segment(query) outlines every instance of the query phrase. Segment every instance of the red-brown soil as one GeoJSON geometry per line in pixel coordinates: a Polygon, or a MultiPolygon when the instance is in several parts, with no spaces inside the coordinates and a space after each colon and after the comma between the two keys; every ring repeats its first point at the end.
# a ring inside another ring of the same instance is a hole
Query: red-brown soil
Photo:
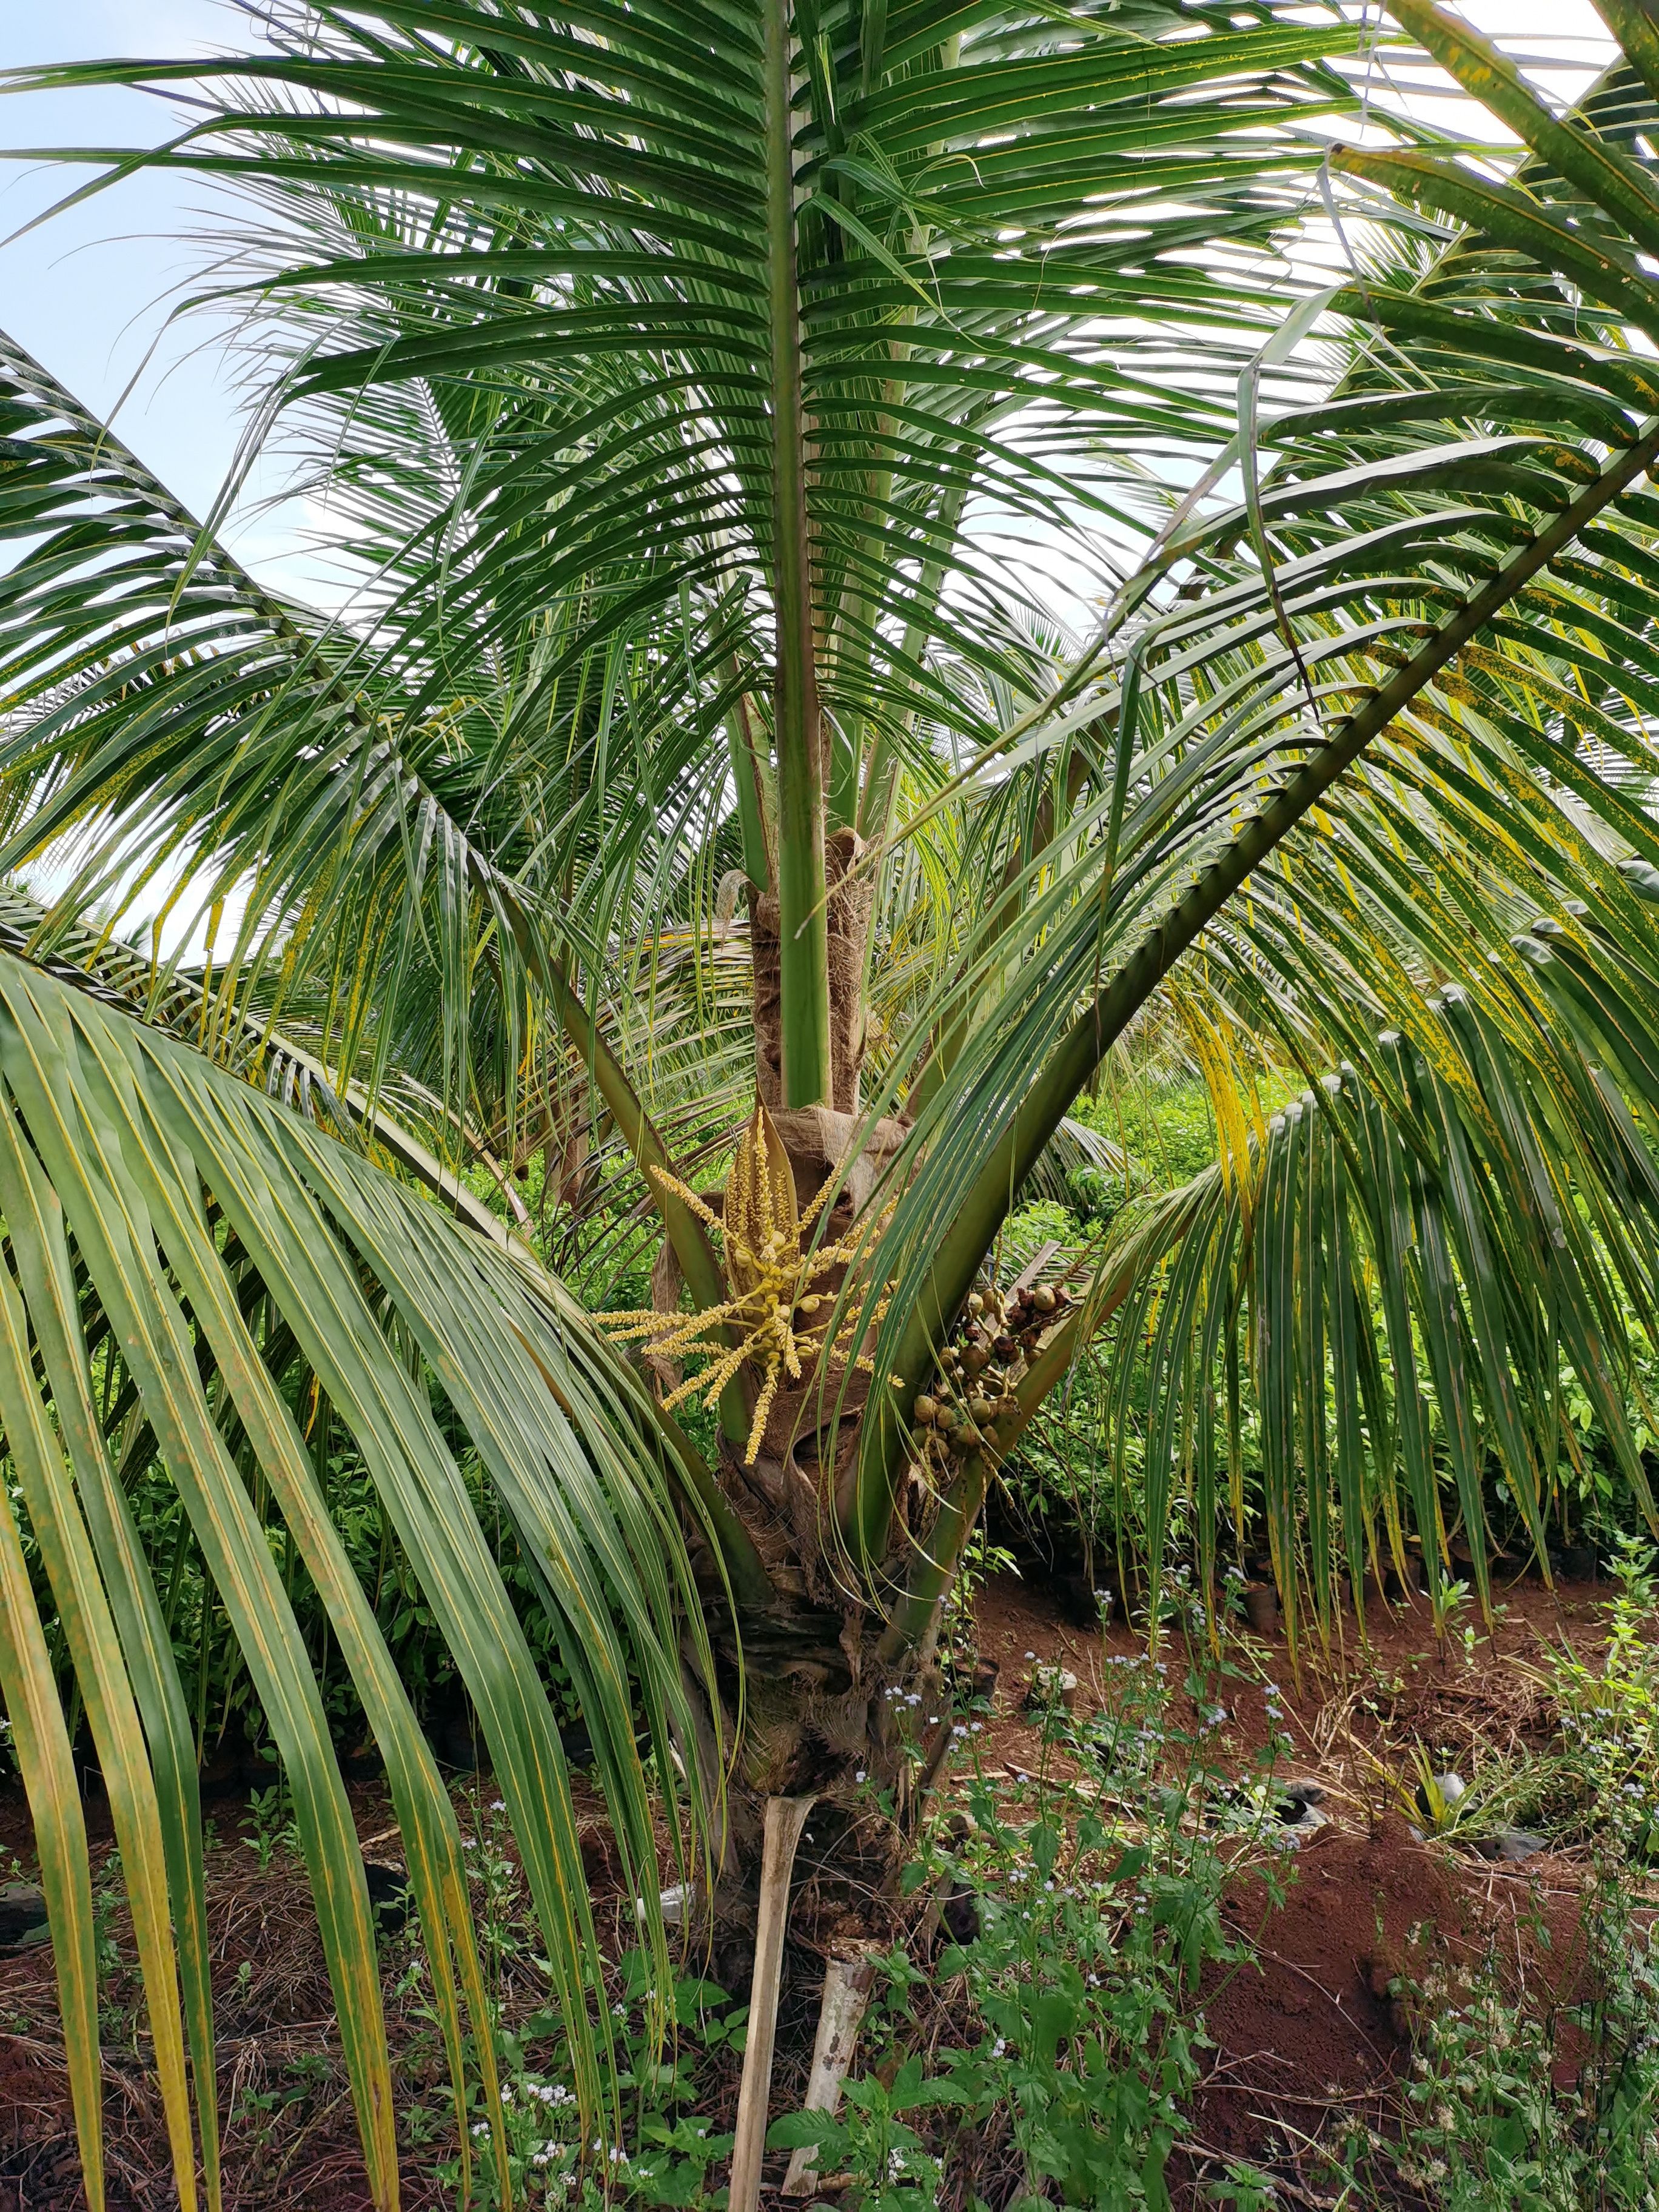
{"type": "MultiPolygon", "coordinates": [[[[1552,1718],[1525,1667],[1563,1634],[1585,1650],[1595,1643],[1606,1586],[1551,1592],[1525,1583],[1505,1593],[1506,1615],[1467,1662],[1461,1644],[1443,1658],[1434,1652],[1425,1611],[1370,1609],[1363,1650],[1350,1619],[1345,1650],[1305,1654],[1298,1675],[1281,1644],[1239,1639],[1220,1756],[1243,1766],[1268,1735],[1265,1682],[1276,1681],[1297,1747],[1291,1763],[1324,1782],[1330,1820],[1291,1863],[1284,1903],[1273,1905],[1260,1877],[1243,1878],[1229,1894],[1231,1924],[1257,1945],[1257,1962],[1212,1977],[1205,1994],[1212,2051],[1177,2175],[1178,2197],[1195,2204],[1224,2159],[1253,2160],[1279,2178],[1286,2202],[1325,2203],[1306,2153],[1350,2115],[1378,2123],[1410,2052],[1409,2017],[1389,1984],[1486,1942],[1494,1925],[1531,1959],[1527,1924],[1540,1914],[1554,1932],[1553,1971],[1571,1973],[1577,1869],[1547,1854],[1505,1869],[1413,1840],[1365,1751],[1398,1771],[1401,1748],[1414,1741],[1467,1773],[1490,1753],[1542,1744],[1552,1718]]],[[[262,1875],[238,1827],[240,1805],[220,1805],[209,1869],[229,2212],[357,2212],[368,2201],[322,1959],[301,1869],[285,1856],[262,1875]]],[[[0,2212],[65,2212],[80,2203],[50,1951],[0,1960],[0,2212]]],[[[1079,1630],[1041,1584],[1004,1575],[977,1595],[978,1650],[1000,1670],[981,1754],[990,1771],[1036,1770],[1044,1754],[1023,1699],[1036,1665],[1060,1661],[1079,1676],[1079,1707],[1104,1697],[1108,1661],[1144,1648],[1129,1629],[1079,1630]]],[[[112,2212],[158,2212],[174,2203],[133,1975],[113,1978],[104,2056],[112,2212]]],[[[400,2111],[428,2109],[440,2141],[449,2122],[441,2056],[416,1996],[386,1997],[400,2111]]],[[[813,1961],[803,1954],[785,1994],[775,2104],[798,2095],[813,2028],[813,1961]]],[[[590,1866],[604,1933],[621,1933],[629,1918],[592,1801],[590,1866]]],[[[398,1847],[383,1791],[356,1785],[350,1793],[369,1857],[396,1860],[398,1847]]],[[[0,1794],[0,1860],[33,1863],[28,1817],[15,1791],[0,1794]]],[[[404,2203],[417,2212],[440,2201],[427,2154],[412,2143],[405,2157],[404,2203]]],[[[108,1824],[95,1802],[87,1808],[96,1863],[108,1851],[108,1824]]],[[[118,1906],[110,1931],[130,1961],[131,1937],[118,1906]]]]}
{"type": "MultiPolygon", "coordinates": [[[[370,2199],[341,2054],[334,2002],[302,1863],[283,1849],[261,1873],[246,1832],[245,1803],[222,1798],[208,1807],[206,1870],[228,2212],[370,2212],[370,2199]]],[[[79,2212],[83,2205],[50,1946],[0,1959],[0,2212],[79,2212]]],[[[177,2206],[160,2105],[153,2087],[129,1917],[118,1903],[108,1923],[121,1961],[106,1983],[103,2044],[109,2212],[171,2212],[177,2206]]],[[[437,2033],[424,2014],[424,1986],[400,1991],[394,1975],[411,1954],[392,1946],[383,1992],[402,2142],[410,2136],[410,2112],[429,2114],[432,2141],[447,2147],[453,2134],[453,2106],[437,2033]]],[[[601,1941],[614,1953],[626,1942],[627,1901],[618,1888],[614,1845],[592,1787],[579,1774],[572,1781],[601,1941]]],[[[367,1859],[400,1864],[397,1827],[383,1788],[356,1784],[348,1791],[367,1859]]],[[[20,1791],[0,1791],[0,1864],[33,1875],[31,1826],[20,1791]]],[[[401,2197],[407,2212],[453,2202],[433,2179],[433,2154],[406,2142],[401,2197]]],[[[96,1893],[112,1845],[106,1810],[95,1795],[85,1805],[96,1893]]],[[[464,1833],[477,1834],[494,1791],[485,1778],[456,1792],[464,1833]]]]}
{"type": "Polygon", "coordinates": [[[1275,1908],[1256,1878],[1247,1878],[1230,1899],[1229,1921],[1257,1944],[1257,1960],[1212,1981],[1206,2007],[1206,2025],[1217,2047],[1194,2114],[1194,2142],[1184,2160],[1194,2179],[1229,2158],[1295,2171],[1299,2142],[1316,2138],[1336,2118],[1352,2115],[1375,2125],[1385,2121],[1388,2096],[1411,2051],[1408,2021],[1388,1991],[1396,1975],[1423,1972],[1436,1948],[1465,1941],[1470,1930],[1459,1880],[1446,1858],[1414,1841],[1402,1818],[1388,1814],[1370,1835],[1322,1831],[1298,1861],[1283,1903],[1275,1908]]]}
{"type": "MultiPolygon", "coordinates": [[[[1204,2011],[1214,2050],[1193,2113],[1193,2141],[1177,2160],[1177,2200],[1197,2205],[1231,2160],[1272,2172],[1289,2202],[1331,2203],[1306,2173],[1322,2165],[1315,2151],[1346,2119],[1383,2124],[1412,2049],[1408,2007],[1389,1994],[1391,1983],[1419,1984],[1433,1960],[1456,1965],[1490,1948],[1558,1983],[1573,1974],[1578,1867],[1545,1852],[1510,1868],[1416,1839],[1377,1769],[1407,1772],[1403,1753],[1413,1741],[1468,1777],[1492,1754],[1542,1747],[1553,1729],[1547,1699],[1528,1670],[1565,1638],[1587,1656],[1600,1644],[1606,1584],[1556,1589],[1526,1580],[1504,1591],[1498,1626],[1467,1655],[1460,1635],[1444,1656],[1436,1653],[1428,1607],[1368,1606],[1364,1643],[1350,1613],[1342,1643],[1292,1662],[1283,1642],[1244,1636],[1229,1647],[1240,1674],[1219,1691],[1232,1716],[1221,1737],[1221,1760],[1240,1769],[1265,1747],[1270,1733],[1265,1683],[1273,1683],[1296,1747],[1285,1771],[1318,1778],[1330,1820],[1286,1864],[1283,1903],[1274,1905],[1261,1877],[1247,1875],[1230,1890],[1225,1916],[1257,1953],[1254,1963],[1209,1978],[1204,2011]],[[1540,1923],[1550,1932],[1546,1953],[1535,1938],[1540,1923]]],[[[1108,1662],[1143,1650],[1145,1642],[1119,1621],[1103,1631],[1079,1628],[1039,1579],[997,1578],[980,1594],[975,1619],[980,1656],[1000,1664],[993,1751],[1011,1770],[1037,1769],[1042,1741],[1022,1701],[1037,1666],[1062,1664],[1079,1676],[1079,1711],[1106,1695],[1108,1662]]]]}

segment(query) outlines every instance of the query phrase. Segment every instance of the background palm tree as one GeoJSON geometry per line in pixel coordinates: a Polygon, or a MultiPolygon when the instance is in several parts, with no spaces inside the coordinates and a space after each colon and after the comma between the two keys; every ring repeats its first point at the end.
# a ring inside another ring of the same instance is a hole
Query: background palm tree
{"type": "MultiPolygon", "coordinates": [[[[119,1316],[140,1264],[235,1452],[274,1484],[295,1449],[260,1382],[328,1395],[364,1440],[380,1436],[377,1376],[407,1330],[545,1571],[583,1699],[606,1716],[606,1783],[642,1856],[645,1800],[623,1687],[630,1663],[709,1820],[714,1873],[751,1877],[763,1800],[913,1771],[885,1691],[927,1674],[941,1601],[992,1473],[1096,1334],[1151,1360],[1145,1474],[1153,1613],[1172,1499],[1190,1492],[1206,1569],[1223,1498],[1243,1524],[1243,1399],[1259,1412],[1262,1509],[1291,1623],[1416,1529],[1439,1619],[1449,1500],[1485,1600],[1487,1456],[1541,1552],[1571,1368],[1650,1510],[1626,1400],[1631,1323],[1653,1313],[1656,839],[1649,815],[1659,407],[1650,374],[1659,53],[1644,16],[1607,0],[1622,55],[1573,116],[1558,117],[1466,26],[1417,0],[1393,12],[1529,149],[1494,163],[1396,122],[1385,147],[1334,145],[1364,34],[1286,8],[662,4],[537,10],[380,4],[276,13],[276,54],[231,58],[155,161],[238,179],[255,209],[232,275],[264,400],[349,527],[362,588],[339,617],[276,602],[33,362],[6,356],[0,519],[23,545],[0,603],[2,866],[68,866],[3,969],[20,1173],[56,1193],[86,1282],[52,1401],[93,1376],[89,1449],[135,1392],[173,1480],[187,1449],[119,1316]],[[1054,1283],[1011,1284],[1000,1232],[1111,1048],[1152,1017],[1177,1024],[1212,1087],[1221,1158],[1054,1283]],[[659,1214],[653,1397],[547,1279],[449,1227],[230,1073],[323,1100],[439,1187],[545,1150],[572,1204],[659,1214]],[[74,931],[161,886],[201,914],[205,967],[121,958],[74,931]],[[1347,277],[1321,291],[1282,255],[1338,179],[1347,277]],[[1308,1087],[1265,1121],[1240,1083],[1241,1038],[1262,1038],[1308,1087]],[[272,1350],[229,1368],[211,1301],[242,1274],[272,1350]],[[699,1347],[717,1400],[695,1437],[658,1403],[699,1347]],[[358,1358],[349,1376],[312,1321],[318,1239],[358,1358]],[[127,998],[143,1029],[39,971],[53,959],[127,998]],[[129,1079],[122,1175],[83,1180],[129,1079]],[[127,1365],[106,1391],[94,1339],[104,1314],[127,1365]],[[546,1442],[546,1379],[580,1448],[546,1442]]],[[[495,1700],[495,1621],[467,1584],[446,1617],[522,1836],[561,1816],[557,1759],[510,1635],[513,1708],[495,1700]]],[[[577,2022],[585,1929],[553,1858],[538,1892],[577,2022]]],[[[424,1585],[471,1504],[431,1478],[410,1547],[424,1585]]],[[[372,2031],[355,2071],[376,2191],[394,2190],[372,2031]]],[[[373,1468],[388,1509],[434,1448],[413,1411],[373,1468]]],[[[131,64],[21,79],[203,86],[202,64],[131,64]]],[[[179,1760],[157,1786],[189,1881],[190,1784],[179,1760]]],[[[282,1611],[263,1586],[237,1618],[245,1650],[282,1611]]],[[[337,1942],[337,1981],[368,1972],[356,1923],[337,1942]]],[[[114,1698],[138,1665],[103,1636],[114,1698]]],[[[313,1879],[343,1863],[319,1825],[313,1879]]],[[[283,1754],[318,1764],[314,1720],[283,1754]]]]}

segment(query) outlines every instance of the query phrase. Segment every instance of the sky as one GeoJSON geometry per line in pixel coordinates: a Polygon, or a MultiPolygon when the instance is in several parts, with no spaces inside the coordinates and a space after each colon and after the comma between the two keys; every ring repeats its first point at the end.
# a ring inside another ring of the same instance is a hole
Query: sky
{"type": "MultiPolygon", "coordinates": [[[[137,382],[116,418],[124,440],[196,514],[207,512],[234,457],[239,433],[238,404],[212,325],[201,317],[182,324],[169,319],[178,288],[195,273],[199,258],[186,240],[212,207],[211,189],[189,178],[139,174],[27,230],[23,227],[95,172],[9,158],[0,166],[0,325],[94,411],[106,417],[136,376],[137,382]]],[[[190,58],[253,43],[246,14],[221,0],[0,0],[0,68],[125,55],[190,58]]],[[[78,89],[0,100],[0,148],[55,148],[151,144],[167,134],[171,113],[157,99],[140,93],[78,89]]],[[[289,566],[300,514],[289,511],[233,528],[238,552],[254,567],[289,566]]]]}
{"type": "MultiPolygon", "coordinates": [[[[170,323],[168,307],[198,263],[183,234],[198,228],[211,204],[210,188],[185,178],[138,175],[30,229],[31,220],[91,173],[33,161],[0,161],[0,324],[94,411],[106,415],[130,386],[116,422],[125,441],[198,514],[208,510],[235,455],[240,426],[235,397],[213,326],[204,319],[170,323]]],[[[0,68],[125,54],[191,57],[249,45],[257,34],[248,11],[225,0],[0,0],[0,68]]],[[[80,90],[19,96],[0,102],[0,148],[133,145],[154,143],[168,129],[168,110],[144,94],[80,90]]],[[[1471,18],[1528,59],[1571,58],[1589,53],[1602,29],[1588,0],[1464,0],[1471,18]]],[[[296,503],[258,512],[277,481],[258,474],[229,533],[239,556],[270,583],[303,591],[310,569],[297,541],[309,519],[296,503]]]]}

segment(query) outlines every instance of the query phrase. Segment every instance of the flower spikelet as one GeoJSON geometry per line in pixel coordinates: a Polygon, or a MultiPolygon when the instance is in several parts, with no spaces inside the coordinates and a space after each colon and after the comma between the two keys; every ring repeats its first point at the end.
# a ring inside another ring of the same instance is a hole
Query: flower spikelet
{"type": "MultiPolygon", "coordinates": [[[[758,1373],[758,1387],[744,1453],[745,1465],[756,1461],[770,1411],[783,1382],[799,1382],[824,1358],[846,1359],[867,1324],[855,1316],[830,1336],[836,1296],[812,1288],[834,1269],[856,1267],[882,1218],[840,1240],[803,1254],[802,1241],[839,1182],[839,1166],[803,1212],[797,1206],[792,1164],[771,1116],[758,1100],[737,1149],[719,1216],[676,1176],[654,1165],[649,1171],[661,1191],[677,1197],[721,1237],[728,1297],[719,1304],[691,1315],[635,1310],[595,1316],[615,1340],[642,1341],[659,1358],[700,1353],[711,1362],[663,1401],[666,1411],[699,1392],[711,1408],[745,1364],[758,1373]]],[[[883,1298],[871,1317],[878,1320],[886,1309],[883,1298]]],[[[871,1363],[860,1356],[853,1364],[867,1371],[871,1363]]]]}

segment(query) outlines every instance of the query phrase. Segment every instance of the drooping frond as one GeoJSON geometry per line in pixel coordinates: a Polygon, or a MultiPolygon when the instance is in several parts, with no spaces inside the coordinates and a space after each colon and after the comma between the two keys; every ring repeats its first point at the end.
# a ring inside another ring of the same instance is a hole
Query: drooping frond
{"type": "MultiPolygon", "coordinates": [[[[465,1480],[474,1463],[512,1521],[582,1705],[623,1853],[645,1895],[656,1895],[652,1808],[635,1741],[636,1697],[657,1743],[690,1740],[680,1650],[702,1643],[705,1599],[692,1585],[680,1519],[686,1492],[640,1388],[555,1282],[185,1046],[0,951],[0,1200],[9,1267],[0,1277],[0,1408],[13,1468],[112,1795],[183,2199],[191,2201],[192,2163],[179,2016],[179,1981],[210,2191],[216,2191],[216,2131],[195,1741],[155,1583],[127,1499],[139,1471],[174,1487],[280,1751],[313,1888],[375,2202],[396,2202],[397,2159],[374,1932],[360,1855],[314,1674],[270,1538],[280,1528],[320,1601],[387,1767],[458,2096],[463,2088],[464,1997],[493,2110],[493,2049],[455,1814],[319,1486],[310,1437],[325,1404],[349,1431],[471,1696],[523,1854],[582,2096],[597,2118],[608,2095],[605,2037],[590,2024],[595,1939],[557,1727],[465,1480]]],[[[0,1518],[0,1669],[41,1850],[89,2190],[99,2192],[97,2011],[86,1852],[59,1698],[9,1504],[0,1518]]]]}
{"type": "MultiPolygon", "coordinates": [[[[877,1361],[905,1378],[885,1432],[871,1424],[854,1551],[879,1557],[905,1443],[896,1408],[927,1370],[937,1316],[956,1310],[1031,1158],[1101,1058],[1170,978],[1200,994],[1214,975],[1315,1079],[1389,1026],[1420,1032],[1427,993],[1451,980],[1481,993],[1489,970],[1516,968],[1510,938],[1540,915],[1572,929],[1576,902],[1589,896],[1602,926],[1644,944],[1649,927],[1628,870],[1656,857],[1644,792],[1656,769],[1653,581],[1659,507],[1644,481],[1659,455],[1659,388],[1641,341],[1659,307],[1641,258],[1659,188],[1650,155],[1656,93],[1628,61],[1608,75],[1580,117],[1557,119],[1474,35],[1418,0],[1401,0],[1400,15],[1478,91],[1501,84],[1503,117],[1537,149],[1509,185],[1450,154],[1334,152],[1333,167],[1398,188],[1441,216],[1492,227],[1452,233],[1437,257],[1389,249],[1318,308],[1343,371],[1328,403],[1255,428],[1254,371],[1240,380],[1243,495],[1187,512],[1112,611],[1113,628],[1057,687],[1054,708],[1015,719],[974,770],[999,836],[977,880],[990,886],[927,1029],[915,1158],[889,1242],[890,1318],[877,1361]]],[[[1314,330],[1314,313],[1298,309],[1286,334],[1314,330]]]]}
{"type": "Polygon", "coordinates": [[[1367,1579],[1389,1565],[1425,1589],[1438,1621],[1455,1577],[1491,1603],[1490,1476],[1501,1474],[1512,1553],[1546,1558],[1547,1525],[1560,1517],[1562,1472],[1580,1451],[1565,1400],[1569,1377],[1591,1410],[1620,1474],[1650,1522],[1656,1516],[1638,1431],[1649,1420],[1638,1353],[1659,1322],[1659,1099],[1654,986],[1659,934],[1639,953],[1598,923],[1567,930],[1541,917],[1473,982],[1449,981],[1402,1005],[1408,1028],[1355,1029],[1354,1051],[1271,1120],[1230,1176],[1209,1171],[1173,1257],[1158,1249],[1118,1316],[1109,1421],[1117,1464],[1138,1438],[1152,1574],[1160,1574],[1174,1505],[1188,1498],[1211,1586],[1222,1508],[1239,1531],[1260,1515],[1293,1631],[1304,1591],[1328,1633],[1340,1574],[1350,1577],[1363,1610],[1367,1579]]]}

